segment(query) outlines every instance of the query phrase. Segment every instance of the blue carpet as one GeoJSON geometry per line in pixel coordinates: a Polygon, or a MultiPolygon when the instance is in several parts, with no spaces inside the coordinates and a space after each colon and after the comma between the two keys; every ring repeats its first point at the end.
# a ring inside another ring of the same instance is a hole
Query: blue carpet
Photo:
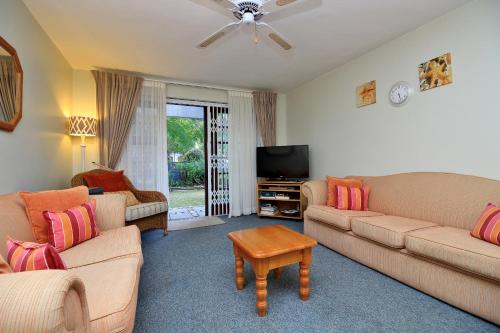
{"type": "Polygon", "coordinates": [[[258,226],[279,223],[298,231],[302,231],[302,223],[272,220],[261,220],[253,216],[229,219],[225,225],[171,232],[167,237],[162,237],[162,232],[153,231],[143,234],[143,250],[145,262],[142,269],[135,328],[136,332],[438,332],[500,332],[498,327],[435,299],[364,266],[322,246],[314,248],[310,282],[311,292],[309,302],[299,300],[298,291],[299,286],[297,265],[284,268],[281,279],[277,281],[270,275],[268,281],[268,311],[266,317],[258,317],[255,307],[255,278],[249,266],[245,264],[245,290],[237,291],[234,284],[234,259],[232,251],[232,244],[226,236],[228,232],[258,226]]]}

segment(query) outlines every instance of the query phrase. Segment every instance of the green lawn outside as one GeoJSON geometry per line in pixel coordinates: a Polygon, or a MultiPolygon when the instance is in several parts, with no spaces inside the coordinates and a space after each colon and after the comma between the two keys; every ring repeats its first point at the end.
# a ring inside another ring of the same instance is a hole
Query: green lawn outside
{"type": "Polygon", "coordinates": [[[169,205],[170,208],[174,208],[196,206],[205,206],[205,193],[203,189],[195,189],[193,190],[173,190],[170,192],[169,205]]]}

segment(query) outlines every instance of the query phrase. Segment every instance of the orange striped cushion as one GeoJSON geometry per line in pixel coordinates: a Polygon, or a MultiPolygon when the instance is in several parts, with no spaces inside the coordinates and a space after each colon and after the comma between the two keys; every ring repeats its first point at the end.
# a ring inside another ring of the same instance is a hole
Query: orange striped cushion
{"type": "Polygon", "coordinates": [[[343,186],[360,188],[363,186],[362,181],[358,179],[348,178],[338,178],[330,176],[326,176],[327,184],[327,205],[330,206],[335,207],[337,198],[336,186],[343,186]]]}
{"type": "Polygon", "coordinates": [[[476,225],[470,234],[474,237],[500,246],[500,207],[497,206],[491,203],[489,203],[481,215],[476,225]]]}
{"type": "Polygon", "coordinates": [[[365,186],[361,188],[354,187],[340,186],[336,186],[336,201],[335,208],[342,210],[355,210],[359,211],[368,210],[368,200],[370,188],[365,186]]]}
{"type": "Polygon", "coordinates": [[[42,244],[18,241],[9,239],[7,242],[7,260],[13,272],[17,272],[37,270],[58,269],[66,269],[66,266],[57,251],[50,245],[46,243],[42,244]]]}
{"type": "Polygon", "coordinates": [[[96,199],[92,199],[81,206],[72,208],[62,212],[54,212],[44,211],[43,214],[46,220],[49,224],[49,233],[48,237],[49,243],[53,245],[58,252],[63,251],[85,241],[98,236],[100,232],[95,222],[96,199]]]}

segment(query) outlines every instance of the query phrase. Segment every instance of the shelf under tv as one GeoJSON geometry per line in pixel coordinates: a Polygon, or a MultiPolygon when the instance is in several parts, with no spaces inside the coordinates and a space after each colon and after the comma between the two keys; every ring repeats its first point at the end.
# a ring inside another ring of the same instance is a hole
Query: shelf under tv
{"type": "Polygon", "coordinates": [[[305,208],[305,197],[302,192],[302,186],[305,181],[295,181],[265,180],[257,181],[257,203],[258,201],[257,214],[259,217],[272,218],[277,218],[299,220],[303,220],[303,212],[305,208]],[[275,215],[261,214],[261,205],[267,203],[277,207],[278,212],[275,215]],[[289,199],[270,197],[261,197],[261,192],[273,192],[283,194],[288,194],[289,199]],[[298,209],[298,215],[287,215],[280,212],[287,209],[298,209]]]}

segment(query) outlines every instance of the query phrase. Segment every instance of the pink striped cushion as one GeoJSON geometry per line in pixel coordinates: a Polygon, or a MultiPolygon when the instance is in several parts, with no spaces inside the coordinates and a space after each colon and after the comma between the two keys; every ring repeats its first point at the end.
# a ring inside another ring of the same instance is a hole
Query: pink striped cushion
{"type": "Polygon", "coordinates": [[[500,245],[500,207],[497,206],[491,203],[490,202],[480,216],[474,229],[470,233],[472,236],[494,244],[500,245]]]}
{"type": "Polygon", "coordinates": [[[53,245],[58,252],[63,251],[85,241],[98,236],[100,232],[95,222],[96,199],[92,199],[81,206],[72,208],[62,212],[54,212],[44,211],[43,215],[49,224],[49,233],[48,237],[49,243],[53,245]]]}
{"type": "Polygon", "coordinates": [[[65,264],[54,247],[47,243],[43,244],[13,240],[9,239],[7,242],[7,260],[13,272],[17,272],[37,270],[58,269],[67,269],[65,264]]]}
{"type": "Polygon", "coordinates": [[[365,186],[361,188],[353,187],[340,186],[336,186],[336,199],[335,208],[342,210],[354,210],[361,211],[368,210],[368,200],[370,188],[365,186]]]}

